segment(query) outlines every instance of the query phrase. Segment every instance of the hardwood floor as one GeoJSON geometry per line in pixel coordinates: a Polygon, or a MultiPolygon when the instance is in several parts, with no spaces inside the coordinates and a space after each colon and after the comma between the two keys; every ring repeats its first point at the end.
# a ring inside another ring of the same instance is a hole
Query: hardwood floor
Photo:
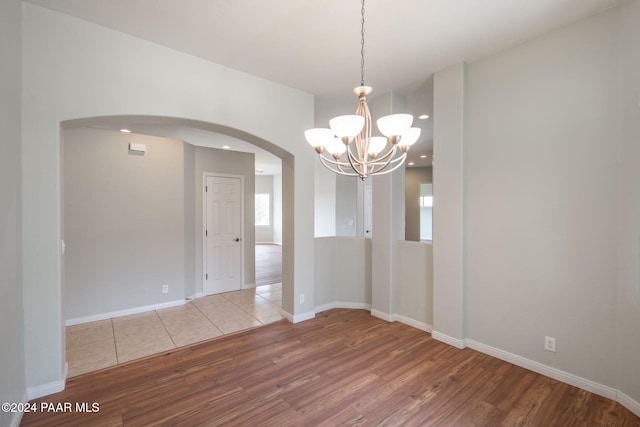
{"type": "Polygon", "coordinates": [[[66,391],[33,402],[37,405],[61,402],[98,404],[99,412],[25,413],[22,426],[143,426],[166,425],[189,426],[330,426],[341,425],[432,426],[640,426],[640,419],[617,403],[469,349],[460,350],[432,339],[429,333],[398,323],[389,323],[371,316],[364,310],[336,309],[321,313],[314,319],[296,324],[283,321],[138,361],[69,379],[66,391]]]}
{"type": "Polygon", "coordinates": [[[256,286],[280,283],[282,282],[282,247],[278,245],[268,244],[257,244],[255,247],[256,271],[256,286]]]}

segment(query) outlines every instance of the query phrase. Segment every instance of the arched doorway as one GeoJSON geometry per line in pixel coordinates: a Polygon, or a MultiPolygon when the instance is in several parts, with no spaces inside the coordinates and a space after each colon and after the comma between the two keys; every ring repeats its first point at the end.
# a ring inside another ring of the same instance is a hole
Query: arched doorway
{"type": "MultiPolygon", "coordinates": [[[[218,144],[233,135],[258,140],[226,128],[198,122],[154,117],[109,117],[78,120],[63,123],[63,161],[80,156],[80,161],[68,162],[76,168],[100,169],[108,163],[116,166],[117,170],[91,176],[95,183],[84,186],[86,193],[74,194],[74,200],[66,200],[65,189],[72,188],[64,184],[61,196],[63,209],[78,203],[80,197],[89,197],[100,206],[87,212],[62,213],[62,219],[81,222],[81,226],[66,227],[63,220],[63,235],[70,247],[62,267],[71,266],[66,272],[69,277],[63,279],[67,320],[94,320],[114,315],[143,312],[145,308],[153,308],[181,300],[190,300],[204,295],[203,282],[198,272],[204,265],[201,237],[203,233],[203,184],[199,178],[205,171],[241,173],[248,177],[254,174],[253,160],[247,167],[246,154],[230,152],[201,144],[191,145],[197,137],[213,140],[218,144]],[[106,138],[110,149],[93,155],[86,151],[94,138],[106,138]],[[81,250],[83,258],[78,254],[78,243],[70,231],[84,234],[84,241],[94,239],[92,247],[81,250]],[[149,151],[138,155],[131,150],[133,141],[149,151]],[[94,283],[88,291],[79,289],[79,281],[84,285],[90,281],[94,283]],[[134,243],[133,235],[141,234],[145,242],[134,243]],[[107,220],[96,224],[95,216],[105,216],[107,220]],[[134,131],[126,136],[118,131],[124,128],[134,131]],[[108,199],[107,194],[116,193],[121,199],[108,199]],[[74,147],[65,144],[66,139],[77,141],[74,147]],[[119,245],[112,236],[122,234],[119,245]],[[111,141],[122,146],[110,148],[111,141]],[[85,270],[82,278],[78,272],[81,268],[85,270]],[[126,208],[137,203],[133,211],[126,208]],[[119,192],[110,190],[119,185],[119,192]],[[156,167],[149,165],[154,158],[156,167]]],[[[248,236],[246,248],[247,254],[254,250],[254,239],[250,232],[250,219],[245,227],[248,236]]],[[[251,253],[245,257],[249,272],[253,267],[251,253]]],[[[248,273],[245,284],[256,283],[248,273]]],[[[291,285],[283,276],[283,287],[291,285]]],[[[288,152],[280,161],[286,165],[288,152]]],[[[287,266],[288,259],[283,256],[283,266],[287,266]]],[[[259,140],[268,149],[270,144],[259,140]]],[[[283,199],[283,211],[288,204],[283,199]]],[[[284,252],[288,249],[283,238],[284,252]]],[[[66,164],[61,169],[67,174],[66,164]]]]}

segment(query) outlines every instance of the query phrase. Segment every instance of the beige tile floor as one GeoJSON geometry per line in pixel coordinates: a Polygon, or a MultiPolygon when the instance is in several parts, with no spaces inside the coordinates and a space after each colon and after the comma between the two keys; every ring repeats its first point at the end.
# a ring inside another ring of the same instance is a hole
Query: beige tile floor
{"type": "Polygon", "coordinates": [[[66,353],[69,366],[68,378],[165,351],[192,344],[226,334],[274,322],[282,319],[280,309],[282,302],[282,284],[260,286],[249,290],[242,290],[199,298],[181,306],[66,327],[66,353]]]}

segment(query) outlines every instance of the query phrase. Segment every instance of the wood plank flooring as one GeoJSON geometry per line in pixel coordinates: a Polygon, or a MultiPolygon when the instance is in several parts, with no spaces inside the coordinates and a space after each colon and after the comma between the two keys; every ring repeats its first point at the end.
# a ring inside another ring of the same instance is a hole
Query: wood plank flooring
{"type": "Polygon", "coordinates": [[[283,321],[137,361],[69,379],[66,391],[35,401],[36,405],[61,402],[99,404],[99,412],[25,413],[22,426],[154,426],[158,425],[193,426],[307,426],[368,425],[399,426],[640,426],[640,419],[617,403],[469,349],[460,350],[432,339],[430,334],[399,323],[387,323],[362,310],[336,309],[321,313],[314,319],[296,324],[283,321]]]}
{"type": "Polygon", "coordinates": [[[256,266],[255,270],[256,278],[256,286],[279,283],[282,283],[282,247],[278,245],[268,244],[257,244],[255,247],[255,252],[256,266]]]}

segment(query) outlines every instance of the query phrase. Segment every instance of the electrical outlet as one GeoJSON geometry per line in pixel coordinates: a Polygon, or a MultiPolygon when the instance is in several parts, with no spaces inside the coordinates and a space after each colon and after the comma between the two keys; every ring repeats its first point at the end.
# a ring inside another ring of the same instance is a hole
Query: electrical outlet
{"type": "Polygon", "coordinates": [[[304,304],[305,300],[304,294],[300,294],[299,298],[299,302],[300,304],[304,304]]]}
{"type": "Polygon", "coordinates": [[[165,294],[169,292],[169,286],[166,284],[162,286],[162,293],[165,294]]]}
{"type": "Polygon", "coordinates": [[[556,352],[556,338],[552,337],[545,336],[544,347],[545,350],[552,352],[556,352]]]}

